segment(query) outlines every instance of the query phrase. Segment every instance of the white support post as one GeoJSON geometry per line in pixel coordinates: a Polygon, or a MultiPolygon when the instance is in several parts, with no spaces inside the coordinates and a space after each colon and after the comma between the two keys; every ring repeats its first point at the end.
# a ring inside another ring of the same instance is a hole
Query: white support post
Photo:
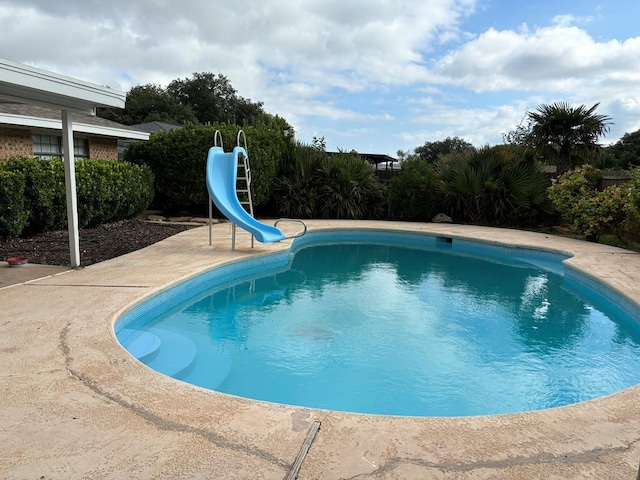
{"type": "Polygon", "coordinates": [[[62,132],[65,179],[67,206],[67,211],[70,253],[70,265],[74,268],[80,266],[79,232],[78,225],[77,200],[76,187],[75,166],[73,136],[73,128],[71,114],[68,110],[62,110],[62,132]]]}

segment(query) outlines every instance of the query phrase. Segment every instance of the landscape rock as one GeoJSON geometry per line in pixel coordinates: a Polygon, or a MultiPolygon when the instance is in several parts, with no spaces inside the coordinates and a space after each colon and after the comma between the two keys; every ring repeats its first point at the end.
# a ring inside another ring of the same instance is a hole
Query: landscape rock
{"type": "Polygon", "coordinates": [[[432,222],[435,223],[452,223],[452,218],[445,214],[441,213],[440,213],[433,217],[432,222]]]}

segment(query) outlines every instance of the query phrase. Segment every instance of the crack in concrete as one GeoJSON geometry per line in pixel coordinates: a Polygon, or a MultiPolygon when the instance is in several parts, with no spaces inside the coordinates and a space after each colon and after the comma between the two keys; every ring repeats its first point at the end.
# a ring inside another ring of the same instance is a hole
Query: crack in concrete
{"type": "Polygon", "coordinates": [[[291,465],[284,461],[261,449],[246,446],[229,441],[223,437],[208,430],[183,424],[165,419],[143,408],[128,402],[121,398],[104,390],[92,380],[84,377],[71,367],[72,358],[67,338],[71,322],[66,325],[59,333],[59,347],[65,359],[65,369],[71,377],[79,381],[96,394],[122,407],[143,419],[150,424],[162,430],[193,434],[203,437],[208,441],[221,448],[242,452],[267,461],[287,471],[291,465]]]}
{"type": "MultiPolygon", "coordinates": [[[[563,463],[572,464],[592,462],[598,462],[601,457],[615,453],[627,451],[640,441],[640,437],[625,446],[610,448],[599,448],[575,454],[557,455],[546,453],[530,457],[513,457],[502,460],[489,460],[463,464],[430,462],[419,459],[396,457],[391,458],[372,472],[355,475],[345,480],[369,477],[383,478],[391,472],[403,465],[408,464],[439,470],[443,472],[465,472],[481,469],[504,469],[509,467],[555,463],[563,463]]],[[[128,410],[159,429],[199,435],[219,447],[245,453],[265,460],[286,470],[290,469],[291,465],[263,450],[234,443],[208,430],[170,421],[163,418],[104,390],[91,380],[83,377],[70,366],[73,359],[67,340],[67,336],[71,323],[69,321],[59,334],[59,347],[64,356],[65,362],[65,369],[71,377],[77,380],[98,395],[128,410]]]]}
{"type": "Polygon", "coordinates": [[[640,437],[625,446],[610,448],[599,448],[575,454],[556,455],[549,453],[545,453],[530,457],[513,457],[502,460],[491,460],[462,464],[440,463],[430,462],[419,459],[415,459],[399,457],[393,457],[373,471],[356,475],[343,480],[374,477],[384,478],[391,472],[403,465],[408,464],[439,470],[444,473],[449,472],[466,472],[481,469],[504,469],[508,467],[559,463],[574,464],[593,462],[599,462],[602,456],[629,450],[636,444],[640,442],[640,437]]]}

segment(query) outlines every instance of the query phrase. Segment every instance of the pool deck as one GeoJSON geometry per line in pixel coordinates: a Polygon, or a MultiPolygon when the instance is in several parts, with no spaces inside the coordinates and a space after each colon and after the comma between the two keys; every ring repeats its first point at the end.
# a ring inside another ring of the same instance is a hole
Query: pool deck
{"type": "MultiPolygon", "coordinates": [[[[640,384],[607,397],[567,407],[529,413],[494,416],[443,418],[387,417],[307,409],[248,400],[197,388],[158,374],[131,357],[116,342],[112,326],[118,315],[137,302],[169,286],[226,262],[289,248],[290,241],[249,248],[249,236],[238,229],[238,250],[230,251],[230,224],[215,225],[213,250],[208,244],[207,226],[189,230],[139,251],[81,269],[63,271],[52,276],[0,288],[0,477],[5,479],[148,478],[285,479],[314,420],[322,425],[299,471],[299,479],[636,479],[640,457],[640,384]]],[[[458,225],[388,222],[308,221],[310,231],[328,228],[377,228],[424,232],[574,253],[568,264],[599,279],[639,303],[640,299],[640,254],[602,245],[536,233],[458,225]]]]}

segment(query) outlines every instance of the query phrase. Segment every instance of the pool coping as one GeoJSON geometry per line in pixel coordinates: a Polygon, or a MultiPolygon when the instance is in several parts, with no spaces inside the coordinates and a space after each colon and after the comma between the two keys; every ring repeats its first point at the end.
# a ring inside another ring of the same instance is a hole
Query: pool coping
{"type": "MultiPolygon", "coordinates": [[[[9,479],[44,475],[61,478],[175,478],[180,476],[226,478],[285,478],[314,420],[322,425],[302,465],[299,478],[635,478],[640,458],[640,384],[610,396],[570,406],[536,412],[480,417],[391,417],[324,411],[248,400],[193,387],[153,372],[127,354],[116,342],[112,327],[119,315],[145,298],[217,266],[251,256],[287,250],[289,242],[249,247],[249,235],[238,234],[238,249],[231,253],[229,224],[214,226],[214,248],[209,247],[207,226],[186,231],[148,248],[79,270],[0,290],[3,311],[0,332],[2,375],[0,475],[9,479]]],[[[309,231],[328,229],[387,229],[473,239],[491,243],[537,248],[574,255],[565,264],[623,294],[637,305],[640,298],[640,254],[602,245],[538,233],[460,225],[367,221],[315,221],[308,221],[309,231]]]]}

